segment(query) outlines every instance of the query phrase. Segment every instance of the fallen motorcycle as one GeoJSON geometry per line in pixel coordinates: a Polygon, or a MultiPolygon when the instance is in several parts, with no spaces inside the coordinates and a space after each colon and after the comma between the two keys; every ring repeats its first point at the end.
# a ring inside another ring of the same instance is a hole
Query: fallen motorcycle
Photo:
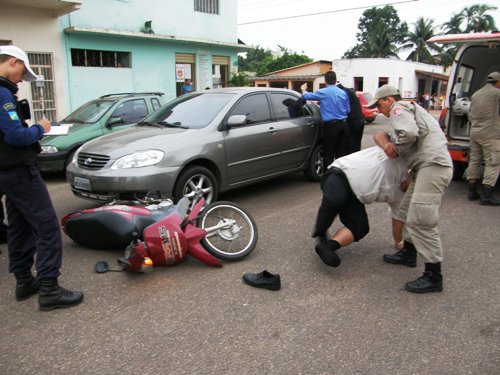
{"type": "Polygon", "coordinates": [[[75,212],[64,217],[61,222],[63,230],[73,241],[84,246],[97,249],[125,249],[125,256],[118,259],[119,265],[132,272],[143,272],[155,267],[175,265],[183,261],[187,254],[211,266],[222,267],[220,260],[231,261],[241,260],[253,251],[257,243],[258,235],[256,224],[248,212],[232,202],[218,201],[205,206],[205,199],[199,200],[189,212],[190,202],[188,198],[183,198],[175,205],[168,199],[149,201],[115,202],[101,207],[75,212]]]}

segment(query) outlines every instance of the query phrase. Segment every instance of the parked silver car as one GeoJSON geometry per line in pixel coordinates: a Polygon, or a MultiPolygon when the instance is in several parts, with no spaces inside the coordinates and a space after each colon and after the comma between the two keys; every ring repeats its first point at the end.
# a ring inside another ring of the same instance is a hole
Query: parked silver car
{"type": "Polygon", "coordinates": [[[131,199],[138,197],[161,195],[171,197],[176,201],[183,196],[188,196],[194,200],[202,196],[209,201],[215,201],[219,193],[289,173],[303,171],[308,179],[315,181],[320,180],[322,149],[319,143],[319,128],[321,118],[318,106],[311,102],[305,102],[297,92],[283,89],[261,88],[226,88],[196,92],[174,99],[133,127],[88,142],[79,149],[67,169],[67,178],[75,195],[94,200],[131,199]]]}

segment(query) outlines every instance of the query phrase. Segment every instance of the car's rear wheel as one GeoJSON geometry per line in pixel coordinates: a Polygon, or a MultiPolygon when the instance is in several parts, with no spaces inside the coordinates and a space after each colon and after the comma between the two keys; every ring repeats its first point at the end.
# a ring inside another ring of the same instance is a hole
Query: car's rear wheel
{"type": "Polygon", "coordinates": [[[174,192],[174,201],[176,202],[183,197],[186,197],[190,199],[192,207],[203,197],[208,204],[217,200],[218,192],[217,180],[212,172],[207,168],[200,166],[192,166],[183,171],[175,183],[174,192]]]}
{"type": "Polygon", "coordinates": [[[304,170],[304,174],[307,179],[315,182],[319,181],[321,176],[323,172],[323,149],[322,145],[317,145],[313,150],[309,159],[307,168],[304,170]]]}
{"type": "Polygon", "coordinates": [[[374,122],[376,118],[377,117],[371,117],[369,118],[365,118],[366,122],[369,124],[374,122]]]}

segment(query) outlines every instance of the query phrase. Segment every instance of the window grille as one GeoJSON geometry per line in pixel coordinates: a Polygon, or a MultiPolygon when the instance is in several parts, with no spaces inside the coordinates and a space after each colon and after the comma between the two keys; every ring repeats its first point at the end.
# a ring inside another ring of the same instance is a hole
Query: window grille
{"type": "Polygon", "coordinates": [[[30,62],[30,66],[37,76],[43,76],[43,79],[31,83],[32,100],[31,111],[32,116],[31,120],[35,123],[41,119],[44,115],[51,121],[57,121],[56,102],[53,71],[53,59],[51,53],[28,53],[28,58],[30,62]]]}
{"type": "Polygon", "coordinates": [[[194,10],[198,12],[208,13],[213,14],[219,14],[219,0],[194,0],[194,10]]]}
{"type": "Polygon", "coordinates": [[[97,67],[128,68],[132,67],[131,66],[130,52],[110,51],[90,50],[82,49],[71,49],[72,66],[97,67]]]}

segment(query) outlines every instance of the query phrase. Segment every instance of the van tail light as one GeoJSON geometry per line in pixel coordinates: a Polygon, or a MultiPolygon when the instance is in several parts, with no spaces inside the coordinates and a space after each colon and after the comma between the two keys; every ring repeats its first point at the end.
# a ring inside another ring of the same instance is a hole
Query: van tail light
{"type": "Polygon", "coordinates": [[[443,108],[440,113],[439,119],[438,121],[441,128],[444,133],[446,129],[446,124],[447,108],[443,108]]]}

